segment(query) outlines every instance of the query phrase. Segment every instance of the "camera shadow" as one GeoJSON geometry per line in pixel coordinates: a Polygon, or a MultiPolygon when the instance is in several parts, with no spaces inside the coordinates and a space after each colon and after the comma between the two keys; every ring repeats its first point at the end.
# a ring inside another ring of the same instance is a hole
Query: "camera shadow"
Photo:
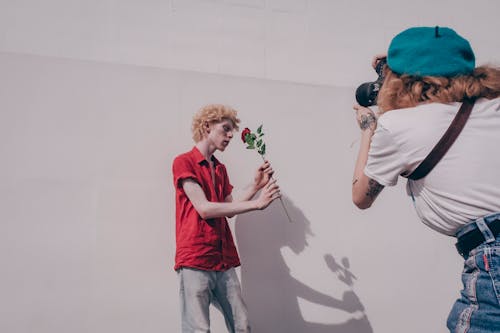
{"type": "Polygon", "coordinates": [[[242,263],[241,272],[241,280],[243,296],[248,308],[250,321],[253,331],[258,333],[262,332],[287,333],[293,332],[322,333],[332,332],[353,333],[372,333],[373,331],[360,300],[352,288],[356,277],[351,271],[348,258],[344,257],[338,262],[331,253],[324,256],[325,264],[332,272],[332,279],[338,279],[348,286],[341,299],[325,294],[303,283],[292,276],[280,250],[284,247],[289,247],[294,253],[299,254],[307,247],[307,237],[313,237],[310,222],[298,207],[287,197],[282,194],[282,198],[293,222],[289,223],[281,204],[277,201],[263,211],[239,215],[235,224],[235,234],[242,263]],[[344,322],[332,324],[309,322],[303,318],[299,305],[299,297],[312,303],[340,310],[352,315],[344,322]]]}

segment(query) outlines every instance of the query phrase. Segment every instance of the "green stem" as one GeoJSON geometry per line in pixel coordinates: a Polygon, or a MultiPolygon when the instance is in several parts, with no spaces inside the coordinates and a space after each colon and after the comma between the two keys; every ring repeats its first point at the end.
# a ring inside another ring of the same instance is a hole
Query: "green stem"
{"type": "MultiPolygon", "coordinates": [[[[279,198],[282,206],[285,212],[289,222],[291,223],[293,222],[289,214],[287,209],[281,196],[279,198]]],[[[264,156],[262,155],[260,155],[264,162],[266,161],[264,156]]],[[[271,179],[275,179],[272,177],[271,175],[271,179]]]]}

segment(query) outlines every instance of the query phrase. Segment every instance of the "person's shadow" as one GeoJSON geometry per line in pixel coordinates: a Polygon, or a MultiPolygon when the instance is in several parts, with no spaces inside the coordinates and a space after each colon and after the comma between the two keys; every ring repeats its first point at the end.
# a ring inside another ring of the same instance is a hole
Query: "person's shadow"
{"type": "Polygon", "coordinates": [[[242,263],[241,272],[241,281],[244,300],[248,307],[250,323],[254,332],[259,333],[271,332],[276,333],[325,333],[329,332],[338,333],[372,333],[373,331],[359,299],[352,289],[355,277],[350,270],[348,258],[342,258],[342,265],[338,264],[331,254],[324,255],[325,263],[333,273],[330,279],[339,279],[349,287],[340,300],[314,289],[293,277],[280,251],[281,247],[288,247],[296,254],[301,253],[307,245],[307,236],[313,236],[310,223],[298,207],[294,206],[290,200],[282,194],[282,198],[293,222],[289,222],[278,200],[264,211],[239,215],[235,224],[235,233],[242,263]],[[303,317],[300,310],[298,297],[313,303],[343,311],[353,315],[345,322],[330,324],[307,322],[303,317]]]}

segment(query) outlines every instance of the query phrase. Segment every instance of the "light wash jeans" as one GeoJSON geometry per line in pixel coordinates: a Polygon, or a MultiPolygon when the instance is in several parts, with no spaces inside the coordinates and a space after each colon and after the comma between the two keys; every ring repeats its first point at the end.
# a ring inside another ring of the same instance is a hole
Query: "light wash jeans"
{"type": "Polygon", "coordinates": [[[461,228],[458,232],[456,236],[460,236],[471,230],[478,228],[483,234],[486,240],[485,242],[474,249],[467,255],[465,255],[464,269],[462,273],[463,290],[461,292],[461,297],[455,303],[448,318],[447,325],[451,333],[496,333],[500,332],[500,237],[493,237],[487,225],[494,220],[500,218],[500,213],[495,213],[470,223],[461,228]]]}
{"type": "Polygon", "coordinates": [[[178,272],[180,283],[180,298],[182,322],[182,333],[210,333],[209,305],[212,304],[221,311],[225,319],[226,325],[230,333],[250,333],[247,308],[242,298],[240,284],[234,267],[224,272],[214,271],[206,271],[189,268],[180,268],[178,272]]]}

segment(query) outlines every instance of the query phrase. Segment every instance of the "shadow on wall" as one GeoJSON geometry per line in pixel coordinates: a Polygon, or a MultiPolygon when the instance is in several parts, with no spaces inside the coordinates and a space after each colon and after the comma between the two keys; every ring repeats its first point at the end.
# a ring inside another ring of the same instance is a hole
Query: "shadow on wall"
{"type": "Polygon", "coordinates": [[[307,236],[313,236],[310,223],[298,207],[282,194],[283,200],[294,223],[289,223],[279,202],[273,203],[268,209],[260,212],[239,215],[235,224],[235,233],[242,263],[241,272],[241,281],[244,299],[247,304],[253,332],[298,333],[341,333],[369,333],[374,332],[365,313],[364,308],[352,287],[356,278],[349,268],[349,259],[344,257],[339,264],[332,255],[328,254],[324,256],[325,264],[331,269],[333,279],[337,278],[349,287],[340,300],[309,287],[293,277],[280,251],[281,247],[288,247],[296,254],[301,253],[307,245],[307,236]],[[341,323],[331,324],[308,322],[304,320],[299,307],[298,297],[313,303],[351,313],[353,318],[341,323]]]}

